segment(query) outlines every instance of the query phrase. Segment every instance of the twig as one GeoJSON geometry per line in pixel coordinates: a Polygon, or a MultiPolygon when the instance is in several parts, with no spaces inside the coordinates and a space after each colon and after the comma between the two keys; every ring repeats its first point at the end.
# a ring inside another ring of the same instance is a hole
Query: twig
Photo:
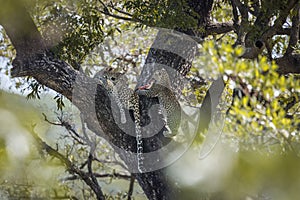
{"type": "MultiPolygon", "coordinates": [[[[113,172],[112,174],[102,174],[94,173],[94,176],[97,178],[116,178],[128,180],[131,180],[131,176],[123,174],[113,172]]],[[[72,175],[74,176],[67,177],[62,180],[64,181],[69,181],[76,180],[80,178],[78,175],[72,175]]]]}
{"type": "Polygon", "coordinates": [[[131,176],[129,187],[128,193],[128,197],[127,200],[131,200],[132,198],[133,191],[134,187],[135,177],[133,173],[131,176]]]}
{"type": "Polygon", "coordinates": [[[72,173],[76,174],[92,189],[99,200],[105,200],[105,197],[102,191],[100,186],[95,184],[86,173],[80,170],[66,157],[50,146],[45,142],[33,131],[32,129],[31,134],[36,141],[40,148],[45,150],[49,155],[54,157],[61,161],[66,167],[69,172],[72,173]]]}
{"type": "Polygon", "coordinates": [[[142,22],[142,21],[132,18],[125,17],[113,14],[111,14],[111,13],[106,11],[98,10],[100,13],[113,17],[117,19],[125,20],[126,21],[141,22],[142,22]]]}
{"type": "Polygon", "coordinates": [[[100,186],[98,182],[94,173],[93,172],[92,165],[93,159],[93,155],[96,148],[96,145],[94,141],[93,141],[89,143],[90,149],[90,150],[87,162],[88,171],[91,178],[91,179],[96,186],[95,188],[98,189],[100,188],[100,186]]]}
{"type": "MultiPolygon", "coordinates": [[[[141,22],[143,21],[132,17],[131,18],[127,17],[124,17],[119,15],[113,14],[109,11],[108,7],[105,3],[100,0],[99,1],[102,5],[104,7],[103,10],[98,9],[99,12],[106,15],[113,17],[117,19],[125,20],[126,21],[141,22]]],[[[126,15],[128,15],[127,13],[126,15]]]]}
{"type": "Polygon", "coordinates": [[[80,140],[84,140],[83,139],[72,127],[68,122],[64,121],[63,121],[62,117],[58,117],[58,119],[60,122],[61,123],[56,123],[52,122],[47,118],[46,114],[42,113],[43,117],[44,115],[44,120],[50,124],[53,125],[57,126],[61,126],[65,128],[70,134],[73,139],[75,140],[80,144],[84,145],[84,142],[80,140]]]}
{"type": "Polygon", "coordinates": [[[128,16],[133,17],[133,15],[129,13],[116,8],[111,1],[110,4],[111,5],[107,6],[118,12],[128,16]]]}

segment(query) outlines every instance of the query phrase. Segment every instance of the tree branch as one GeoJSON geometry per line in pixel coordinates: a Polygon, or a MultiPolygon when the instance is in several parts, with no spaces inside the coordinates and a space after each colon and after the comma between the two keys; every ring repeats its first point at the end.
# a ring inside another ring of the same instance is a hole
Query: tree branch
{"type": "MultiPolygon", "coordinates": [[[[295,14],[292,18],[292,27],[290,30],[290,38],[289,42],[288,47],[285,53],[282,57],[275,60],[279,67],[277,71],[281,74],[296,73],[300,73],[300,54],[293,54],[294,48],[297,44],[299,40],[299,35],[300,15],[299,13],[300,5],[299,1],[290,1],[284,13],[284,15],[285,15],[289,14],[290,10],[295,6],[294,10],[295,14]]],[[[278,19],[278,23],[276,19],[275,24],[277,23],[277,26],[284,22],[283,19],[278,19]]]]}
{"type": "Polygon", "coordinates": [[[291,31],[291,28],[281,28],[276,31],[276,35],[290,35],[291,31]]]}
{"type": "Polygon", "coordinates": [[[142,23],[142,21],[138,19],[132,17],[132,15],[126,12],[120,10],[116,8],[112,5],[108,6],[103,2],[104,1],[98,0],[101,4],[103,6],[103,10],[98,10],[99,12],[108,16],[110,16],[114,18],[123,20],[127,21],[138,22],[142,23]],[[122,14],[124,14],[130,17],[126,17],[114,14],[109,11],[108,7],[112,8],[112,9],[117,11],[118,12],[122,14]]]}
{"type": "Polygon", "coordinates": [[[35,140],[40,148],[46,151],[49,155],[54,157],[58,159],[65,165],[67,169],[70,173],[74,173],[78,175],[87,185],[91,187],[97,197],[98,200],[105,200],[105,196],[104,196],[102,191],[99,185],[95,184],[88,175],[84,172],[80,170],[66,157],[50,146],[46,143],[32,130],[32,135],[35,140]]]}
{"type": "Polygon", "coordinates": [[[300,4],[299,1],[294,9],[295,14],[296,13],[292,18],[292,27],[291,29],[289,42],[285,55],[290,54],[292,53],[294,49],[298,42],[299,38],[299,34],[300,16],[300,4]]]}
{"type": "Polygon", "coordinates": [[[212,35],[221,34],[227,33],[233,30],[234,30],[234,24],[231,22],[228,22],[224,23],[219,23],[209,24],[206,28],[206,36],[212,35]]]}
{"type": "Polygon", "coordinates": [[[131,200],[132,198],[133,189],[134,189],[135,176],[132,174],[130,179],[130,183],[128,192],[128,196],[127,200],[131,200]]]}
{"type": "MultiPolygon", "coordinates": [[[[111,174],[104,174],[94,173],[94,176],[97,178],[115,178],[127,180],[129,181],[131,178],[131,176],[118,173],[114,172],[111,174]]],[[[82,178],[76,175],[73,176],[67,177],[62,180],[65,181],[69,181],[81,179],[82,178]]]]}
{"type": "Polygon", "coordinates": [[[300,54],[287,54],[282,57],[275,60],[277,65],[279,66],[278,71],[278,73],[282,74],[295,73],[300,73],[300,54]]]}
{"type": "MultiPolygon", "coordinates": [[[[232,8],[237,7],[239,11],[241,14],[241,22],[239,27],[235,21],[237,32],[238,37],[235,44],[236,45],[240,44],[244,45],[246,33],[246,28],[247,28],[249,24],[248,17],[249,17],[248,12],[249,8],[245,5],[243,4],[238,0],[231,0],[232,8]]],[[[236,15],[235,18],[237,17],[236,15]]]]}
{"type": "Polygon", "coordinates": [[[0,0],[1,9],[0,10],[0,23],[4,28],[6,32],[10,37],[12,43],[17,52],[17,56],[22,57],[26,57],[44,51],[46,47],[42,39],[42,37],[30,16],[18,0],[0,0]]]}
{"type": "Polygon", "coordinates": [[[84,145],[85,144],[84,142],[84,138],[83,138],[74,130],[70,124],[62,119],[62,117],[58,117],[58,119],[60,122],[61,123],[57,123],[49,121],[47,117],[44,113],[42,113],[44,117],[44,120],[50,124],[56,126],[60,126],[65,128],[70,134],[72,138],[80,144],[84,145]]]}
{"type": "Polygon", "coordinates": [[[120,13],[128,16],[133,17],[133,15],[129,13],[119,9],[114,6],[112,2],[109,3],[111,4],[107,6],[109,7],[116,11],[120,13]]]}
{"type": "Polygon", "coordinates": [[[276,34],[277,30],[279,30],[283,27],[282,26],[286,20],[286,19],[289,14],[291,9],[295,6],[298,1],[299,0],[290,0],[287,5],[286,8],[280,11],[279,16],[275,21],[273,26],[266,31],[262,36],[262,40],[265,41],[266,41],[270,38],[276,34]]]}

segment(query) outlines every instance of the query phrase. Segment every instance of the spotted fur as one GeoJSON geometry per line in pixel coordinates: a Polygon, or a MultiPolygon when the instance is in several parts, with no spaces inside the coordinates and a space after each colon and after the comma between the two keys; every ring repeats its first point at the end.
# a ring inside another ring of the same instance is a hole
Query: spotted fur
{"type": "Polygon", "coordinates": [[[160,105],[161,112],[164,117],[166,131],[164,131],[164,137],[172,137],[176,135],[178,131],[180,124],[181,112],[181,108],[174,93],[171,89],[171,85],[170,80],[168,73],[165,69],[161,69],[155,71],[149,83],[145,85],[138,88],[137,92],[142,95],[146,95],[148,97],[158,97],[160,105]]]}
{"type": "Polygon", "coordinates": [[[137,159],[138,169],[141,173],[145,171],[143,164],[144,157],[143,156],[143,145],[141,129],[140,120],[139,104],[139,100],[138,96],[132,89],[128,88],[128,81],[127,77],[123,74],[118,72],[114,72],[111,68],[105,69],[99,72],[94,77],[100,79],[110,94],[115,100],[120,111],[121,119],[121,123],[125,124],[127,121],[124,109],[131,110],[133,111],[134,121],[136,134],[137,148],[137,159]]]}

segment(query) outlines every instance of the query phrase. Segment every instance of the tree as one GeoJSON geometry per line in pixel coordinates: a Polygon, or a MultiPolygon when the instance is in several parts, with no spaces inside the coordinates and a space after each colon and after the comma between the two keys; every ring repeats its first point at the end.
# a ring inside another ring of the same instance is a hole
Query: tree
{"type": "MultiPolygon", "coordinates": [[[[87,128],[110,143],[131,172],[136,166],[136,157],[130,152],[137,152],[137,142],[135,137],[127,134],[116,124],[109,94],[105,87],[82,71],[82,65],[89,54],[102,42],[104,37],[113,36],[116,31],[122,31],[118,27],[123,25],[140,29],[152,27],[162,28],[158,32],[145,60],[144,66],[137,82],[137,87],[147,84],[154,70],[162,65],[174,70],[182,77],[189,77],[192,81],[192,91],[198,99],[203,101],[200,111],[207,114],[207,118],[200,121],[199,134],[208,128],[213,116],[218,112],[217,105],[224,99],[228,103],[230,95],[221,95],[225,89],[232,92],[233,102],[228,111],[226,131],[234,130],[239,133],[243,133],[243,129],[249,121],[255,131],[252,137],[239,137],[239,142],[247,147],[252,145],[251,141],[260,137],[264,140],[280,141],[282,145],[293,149],[293,143],[298,141],[297,134],[286,134],[298,131],[298,111],[297,106],[299,95],[299,83],[292,83],[297,78],[294,74],[299,73],[299,56],[298,52],[299,28],[299,0],[283,1],[261,1],[257,0],[249,1],[232,0],[228,1],[207,0],[203,1],[129,1],[109,2],[92,0],[64,1],[38,1],[34,3],[30,1],[1,0],[0,21],[16,52],[16,56],[12,62],[11,76],[16,77],[33,77],[25,81],[32,85],[32,95],[38,95],[41,87],[50,88],[58,93],[57,102],[60,109],[63,105],[62,98],[66,98],[80,110],[83,122],[86,123],[87,128]],[[191,64],[195,58],[195,65],[202,63],[218,67],[218,71],[237,85],[232,91],[225,86],[221,78],[215,80],[204,94],[199,88],[201,70],[191,64]],[[198,44],[202,44],[201,49],[211,55],[211,60],[196,59],[198,44]],[[260,132],[273,131],[277,132],[275,137],[260,132]],[[245,47],[245,52],[241,53],[239,46],[245,47]],[[62,35],[55,41],[53,35],[62,35]],[[48,26],[41,35],[40,30],[48,26]],[[215,42],[203,42],[208,39],[215,42]],[[252,81],[253,76],[259,81],[252,81]],[[95,110],[95,114],[90,113],[95,110]]],[[[172,183],[166,167],[142,173],[133,173],[148,199],[174,199],[183,195],[181,189],[172,183]]],[[[105,199],[104,195],[92,169],[94,146],[90,144],[91,151],[87,159],[88,173],[85,173],[69,159],[51,147],[34,134],[37,143],[50,154],[65,164],[67,170],[79,177],[92,189],[98,199],[105,199]]],[[[162,129],[157,134],[143,139],[144,151],[153,152],[170,143],[174,139],[162,137],[162,129]]],[[[147,124],[149,108],[157,103],[157,99],[144,98],[140,97],[142,124],[147,124]]],[[[172,87],[184,91],[180,87],[180,78],[176,78],[172,87]]],[[[128,58],[122,57],[123,61],[129,63],[128,58]]],[[[227,134],[231,138],[236,136],[227,134]]]]}

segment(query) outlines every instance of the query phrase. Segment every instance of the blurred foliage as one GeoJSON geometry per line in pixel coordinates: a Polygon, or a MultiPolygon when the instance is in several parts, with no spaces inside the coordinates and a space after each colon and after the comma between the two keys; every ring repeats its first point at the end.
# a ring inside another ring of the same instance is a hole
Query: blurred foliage
{"type": "Polygon", "coordinates": [[[75,69],[79,70],[80,65],[87,54],[103,41],[104,34],[103,30],[104,19],[98,11],[96,1],[87,0],[65,1],[39,0],[41,1],[36,1],[32,8],[32,12],[37,23],[41,28],[42,33],[47,43],[47,44],[58,57],[70,63],[75,69]]]}
{"type": "MultiPolygon", "coordinates": [[[[175,170],[174,177],[181,176],[174,181],[183,185],[185,200],[200,196],[199,192],[208,192],[211,199],[239,199],[248,195],[249,199],[297,199],[299,184],[299,134],[300,124],[299,113],[300,84],[298,75],[280,75],[276,72],[277,66],[266,59],[267,53],[255,60],[246,60],[238,58],[244,50],[240,47],[232,48],[237,36],[231,32],[225,35],[208,37],[205,42],[199,44],[199,51],[188,76],[192,87],[182,91],[185,96],[194,96],[193,101],[186,102],[191,108],[200,106],[212,81],[221,74],[226,82],[226,87],[218,112],[226,117],[225,125],[221,139],[221,147],[225,142],[231,150],[215,149],[204,161],[195,162],[195,155],[186,154],[191,161],[172,166],[175,170]],[[219,156],[215,157],[214,152],[219,152],[219,156]],[[189,171],[192,175],[188,176],[189,171]]],[[[81,69],[90,76],[104,67],[113,67],[126,72],[132,84],[136,83],[138,75],[157,31],[148,27],[178,28],[197,27],[197,14],[189,10],[185,1],[108,1],[88,0],[26,0],[30,12],[52,51],[60,58],[72,65],[77,70],[81,69]],[[119,16],[119,18],[110,17],[100,12],[110,8],[110,14],[119,16]],[[130,18],[125,22],[120,16],[130,18]]],[[[44,153],[36,150],[30,134],[33,128],[50,146],[55,147],[77,165],[82,165],[88,156],[90,147],[74,134],[58,124],[67,123],[79,136],[85,133],[78,115],[63,97],[44,88],[31,78],[25,79],[14,79],[16,89],[28,95],[29,99],[20,101],[18,96],[0,92],[0,197],[17,197],[22,194],[29,198],[46,197],[51,189],[53,195],[82,198],[94,197],[92,191],[80,180],[65,180],[69,175],[64,169],[61,163],[44,153]],[[27,105],[29,100],[37,107],[37,98],[46,103],[40,106],[52,125],[40,119],[40,112],[27,105]],[[15,153],[12,148],[17,146],[23,154],[15,153]],[[52,96],[46,100],[45,93],[52,96]],[[57,104],[53,106],[53,98],[57,104]]],[[[116,171],[126,173],[126,169],[122,167],[107,143],[89,133],[88,137],[97,143],[96,157],[103,161],[93,165],[95,172],[112,173],[116,171]]],[[[114,177],[99,179],[109,199],[125,199],[129,181],[114,177]]],[[[0,56],[9,59],[0,71],[9,76],[10,63],[15,54],[13,47],[1,28],[0,45],[0,56]]],[[[216,0],[212,14],[213,21],[226,22],[233,19],[228,0],[216,0]]],[[[275,58],[282,55],[287,47],[288,38],[284,36],[277,36],[271,39],[275,49],[272,53],[275,58]]],[[[272,5],[269,1],[261,1],[266,10],[272,10],[271,16],[277,16],[279,11],[284,8],[287,1],[273,1],[272,5]]],[[[194,148],[200,147],[208,133],[197,133],[194,148]]],[[[134,194],[136,198],[144,199],[139,187],[134,194]]],[[[256,1],[244,1],[252,9],[256,1]]]]}
{"type": "MultiPolygon", "coordinates": [[[[225,136],[235,140],[241,144],[240,149],[249,149],[266,148],[272,150],[273,144],[277,149],[277,145],[281,145],[283,153],[287,150],[295,150],[298,154],[300,120],[299,101],[300,81],[298,75],[280,75],[276,72],[277,66],[273,62],[269,63],[265,57],[261,57],[254,61],[239,59],[238,56],[242,54],[242,49],[238,47],[234,49],[230,44],[218,43],[211,40],[204,43],[201,50],[203,55],[195,61],[193,72],[198,70],[200,76],[206,77],[214,73],[216,69],[220,74],[224,74],[224,79],[228,80],[227,83],[228,91],[227,95],[230,99],[234,90],[243,93],[242,97],[237,95],[232,99],[233,103],[226,117],[225,136]],[[201,66],[210,66],[205,69],[201,66]]],[[[198,99],[203,99],[205,94],[201,93],[196,89],[194,92],[198,99]]]]}
{"type": "MultiPolygon", "coordinates": [[[[36,142],[32,136],[38,132],[39,137],[48,142],[47,144],[57,149],[58,152],[65,156],[75,165],[81,166],[82,171],[87,169],[86,160],[89,156],[90,151],[90,147],[72,132],[67,131],[76,125],[81,120],[76,118],[78,113],[67,103],[66,112],[59,111],[53,114],[53,109],[56,105],[52,101],[50,95],[42,95],[43,103],[36,100],[27,100],[22,96],[10,94],[0,90],[0,194],[0,198],[4,200],[13,199],[71,199],[75,198],[80,199],[95,197],[91,189],[85,185],[83,181],[72,174],[65,171],[64,163],[46,153],[43,149],[37,148],[36,142]],[[41,112],[43,112],[45,119],[42,118],[41,112]],[[69,126],[63,126],[69,124],[69,126]]],[[[116,157],[108,144],[88,131],[88,136],[90,140],[95,142],[96,148],[94,156],[96,160],[93,164],[93,169],[96,173],[104,176],[98,179],[106,195],[106,199],[127,199],[126,191],[129,183],[128,179],[119,178],[118,174],[128,175],[116,157]]],[[[77,126],[75,131],[82,135],[82,130],[78,130],[81,126],[77,126]]],[[[141,196],[135,192],[136,197],[141,196]]],[[[135,191],[141,191],[137,187],[135,191]]]]}
{"type": "Polygon", "coordinates": [[[284,155],[280,154],[280,148],[271,154],[266,151],[246,151],[242,150],[236,151],[235,146],[228,142],[221,142],[209,156],[202,160],[194,158],[198,156],[198,151],[191,149],[173,165],[170,169],[173,175],[172,178],[173,183],[182,185],[182,193],[178,199],[229,200],[237,199],[262,200],[280,200],[285,199],[294,200],[298,199],[300,182],[299,175],[300,160],[298,156],[290,152],[284,155]]]}
{"type": "MultiPolygon", "coordinates": [[[[40,159],[39,154],[30,136],[30,130],[33,124],[41,123],[42,120],[39,115],[36,109],[28,103],[24,97],[7,93],[3,91],[0,91],[0,149],[1,160],[0,165],[0,193],[1,199],[20,199],[20,197],[24,199],[46,197],[48,192],[51,190],[48,186],[50,186],[54,189],[64,192],[57,180],[52,174],[57,174],[61,173],[63,169],[61,167],[50,164],[54,162],[40,159]]],[[[39,132],[43,130],[38,127],[39,132]]]]}

